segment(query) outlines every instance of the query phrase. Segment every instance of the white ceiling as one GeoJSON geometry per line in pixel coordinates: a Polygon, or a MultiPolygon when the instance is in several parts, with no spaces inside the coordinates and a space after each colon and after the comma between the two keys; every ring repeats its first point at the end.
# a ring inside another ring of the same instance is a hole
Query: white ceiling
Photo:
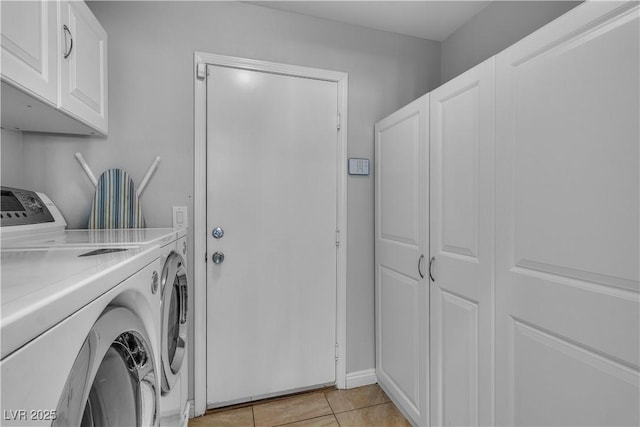
{"type": "Polygon", "coordinates": [[[461,1],[457,0],[439,1],[324,1],[303,0],[305,1],[249,1],[252,4],[327,19],[335,21],[437,41],[443,41],[464,23],[477,14],[491,2],[489,1],[461,1]]]}

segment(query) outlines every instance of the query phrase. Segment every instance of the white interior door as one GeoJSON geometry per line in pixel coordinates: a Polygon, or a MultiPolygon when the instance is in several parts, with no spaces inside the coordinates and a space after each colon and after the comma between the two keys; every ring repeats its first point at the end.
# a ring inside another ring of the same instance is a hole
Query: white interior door
{"type": "Polygon", "coordinates": [[[207,89],[207,284],[207,400],[209,407],[249,400],[335,381],[336,277],[337,83],[234,68],[208,66],[207,89]],[[216,251],[224,254],[224,261],[216,265],[211,258],[216,251]],[[225,232],[221,238],[213,237],[212,232],[218,226],[225,232]]]}
{"type": "Polygon", "coordinates": [[[376,259],[375,263],[376,311],[376,372],[379,383],[401,410],[412,419],[415,424],[424,425],[428,424],[428,354],[429,326],[428,309],[429,305],[428,280],[424,277],[428,256],[429,228],[428,209],[428,155],[429,96],[425,95],[375,124],[375,170],[376,188],[375,243],[376,259]]]}
{"type": "Polygon", "coordinates": [[[431,93],[430,150],[430,216],[431,254],[434,259],[430,300],[431,424],[435,426],[460,426],[493,425],[494,355],[493,349],[494,287],[494,59],[491,58],[435,90],[431,93]]]}
{"type": "Polygon", "coordinates": [[[587,2],[496,57],[496,250],[496,377],[497,422],[503,425],[608,425],[639,425],[640,312],[639,307],[640,276],[639,223],[640,214],[639,53],[640,17],[638,3],[587,2]]]}

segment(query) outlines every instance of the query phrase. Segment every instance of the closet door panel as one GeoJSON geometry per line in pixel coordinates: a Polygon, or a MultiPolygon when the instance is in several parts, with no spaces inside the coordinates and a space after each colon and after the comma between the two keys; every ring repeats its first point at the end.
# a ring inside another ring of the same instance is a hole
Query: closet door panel
{"type": "Polygon", "coordinates": [[[640,10],[637,3],[587,2],[497,56],[496,237],[497,349],[497,422],[506,425],[637,425],[640,420],[640,311],[639,307],[640,275],[640,147],[639,116],[640,10]]]}
{"type": "Polygon", "coordinates": [[[418,425],[426,425],[428,421],[428,320],[428,283],[424,276],[428,257],[428,96],[425,95],[377,123],[375,127],[375,148],[376,210],[375,219],[376,271],[376,372],[379,383],[404,414],[418,425]]]}
{"type": "Polygon", "coordinates": [[[493,275],[494,253],[493,239],[494,109],[494,61],[490,59],[431,92],[430,186],[431,253],[433,258],[430,306],[431,342],[431,425],[493,425],[493,312],[493,275]]]}

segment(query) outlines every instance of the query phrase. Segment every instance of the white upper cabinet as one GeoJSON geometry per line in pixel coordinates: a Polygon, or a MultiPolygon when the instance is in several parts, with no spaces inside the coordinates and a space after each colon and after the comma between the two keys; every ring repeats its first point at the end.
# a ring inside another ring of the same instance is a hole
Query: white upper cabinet
{"type": "Polygon", "coordinates": [[[4,1],[0,4],[2,33],[1,42],[1,64],[2,78],[21,90],[37,96],[55,105],[57,101],[58,80],[57,49],[57,3],[47,1],[4,1]]]}
{"type": "Polygon", "coordinates": [[[104,135],[107,131],[107,34],[95,17],[84,2],[70,1],[61,2],[62,48],[60,98],[60,106],[64,111],[99,130],[104,135]]]}
{"type": "Polygon", "coordinates": [[[81,134],[107,134],[108,127],[107,102],[107,34],[83,1],[44,1],[4,1],[0,3],[2,46],[2,126],[8,129],[43,132],[81,134]]]}

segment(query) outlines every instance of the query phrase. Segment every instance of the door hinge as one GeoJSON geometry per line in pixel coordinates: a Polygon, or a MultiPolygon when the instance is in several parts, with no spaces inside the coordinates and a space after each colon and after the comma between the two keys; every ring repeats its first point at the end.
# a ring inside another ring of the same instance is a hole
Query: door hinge
{"type": "Polygon", "coordinates": [[[340,230],[336,230],[336,237],[335,242],[336,246],[339,246],[340,244],[340,230]]]}
{"type": "Polygon", "coordinates": [[[335,359],[336,361],[339,360],[340,356],[339,353],[339,345],[337,342],[335,345],[335,359]]]}
{"type": "Polygon", "coordinates": [[[206,78],[207,74],[206,63],[199,63],[197,64],[196,75],[199,80],[203,80],[206,78]]]}
{"type": "Polygon", "coordinates": [[[341,115],[339,111],[337,114],[337,130],[340,130],[341,128],[341,115]]]}

